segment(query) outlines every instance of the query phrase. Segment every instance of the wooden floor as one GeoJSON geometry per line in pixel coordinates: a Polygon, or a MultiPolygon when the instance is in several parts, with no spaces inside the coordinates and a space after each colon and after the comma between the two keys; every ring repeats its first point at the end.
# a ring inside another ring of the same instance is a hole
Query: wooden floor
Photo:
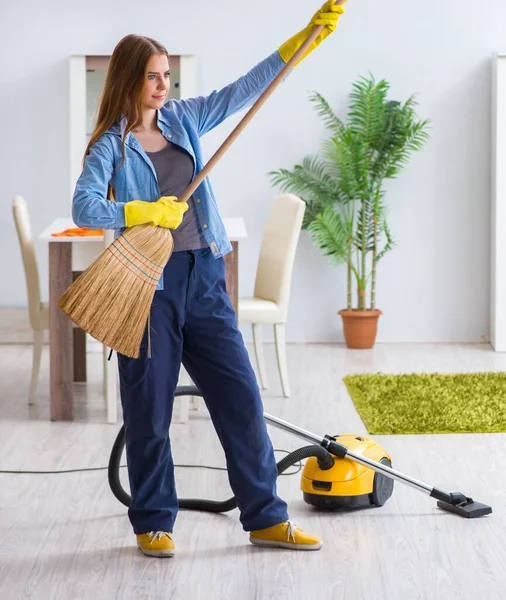
{"type": "MultiPolygon", "coordinates": [[[[266,600],[331,600],[506,599],[506,434],[483,435],[385,436],[376,438],[393,455],[394,467],[428,483],[452,491],[461,491],[493,506],[492,516],[470,521],[439,510],[433,499],[397,482],[392,499],[382,508],[350,513],[317,512],[302,501],[298,474],[279,478],[279,492],[288,501],[292,519],[326,541],[322,551],[309,553],[257,548],[250,545],[239,523],[237,511],[221,515],[180,512],[175,531],[178,556],[170,560],[149,559],[137,551],[125,508],[111,495],[105,471],[47,475],[0,474],[0,599],[79,600],[83,599],[266,600]]],[[[342,376],[358,372],[453,372],[505,370],[506,355],[495,354],[487,345],[377,345],[373,351],[350,351],[339,345],[288,345],[288,356],[293,398],[282,399],[276,374],[273,348],[267,347],[272,389],[265,393],[265,410],[318,434],[367,433],[344,388],[342,376]]],[[[77,422],[49,423],[47,346],[43,359],[38,406],[29,410],[26,404],[31,360],[30,345],[0,345],[0,470],[51,470],[106,466],[119,425],[107,425],[101,387],[101,354],[90,354],[90,383],[78,386],[77,422]]],[[[206,412],[192,417],[188,424],[174,424],[171,436],[176,463],[223,466],[223,455],[206,412]]],[[[179,497],[229,498],[230,494],[225,472],[177,467],[179,497]]],[[[306,442],[270,427],[275,448],[293,450],[306,442]]]]}

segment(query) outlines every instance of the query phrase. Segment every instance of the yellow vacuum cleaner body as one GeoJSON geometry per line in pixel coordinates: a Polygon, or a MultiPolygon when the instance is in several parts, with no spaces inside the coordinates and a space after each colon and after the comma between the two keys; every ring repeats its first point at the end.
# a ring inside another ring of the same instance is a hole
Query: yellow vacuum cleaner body
{"type": "MultiPolygon", "coordinates": [[[[301,488],[305,502],[314,506],[325,508],[333,508],[350,509],[384,505],[393,493],[393,480],[365,466],[347,459],[334,457],[334,466],[326,470],[320,469],[317,457],[309,457],[306,462],[301,477],[301,488]]],[[[352,452],[391,467],[391,458],[383,448],[376,442],[360,435],[347,434],[333,438],[339,443],[345,446],[352,452]]]]}

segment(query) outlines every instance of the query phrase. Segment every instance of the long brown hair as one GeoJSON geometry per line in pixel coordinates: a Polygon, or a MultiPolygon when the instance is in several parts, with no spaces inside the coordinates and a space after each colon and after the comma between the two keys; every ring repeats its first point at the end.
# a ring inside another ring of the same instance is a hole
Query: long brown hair
{"type": "Polygon", "coordinates": [[[124,146],[127,135],[130,131],[141,125],[143,100],[142,94],[146,79],[146,70],[149,59],[156,54],[163,54],[170,58],[166,48],[156,40],[143,36],[131,34],[122,38],[113,51],[107,72],[105,84],[101,95],[96,124],[86,149],[83,161],[83,165],[92,145],[114,124],[119,121],[122,117],[126,117],[127,123],[122,142],[122,159],[120,168],[125,158],[124,146]]]}

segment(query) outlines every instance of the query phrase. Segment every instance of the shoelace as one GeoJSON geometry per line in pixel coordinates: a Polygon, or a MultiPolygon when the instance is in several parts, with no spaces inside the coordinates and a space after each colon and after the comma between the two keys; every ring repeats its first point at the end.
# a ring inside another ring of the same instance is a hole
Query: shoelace
{"type": "Polygon", "coordinates": [[[163,531],[152,531],[147,533],[150,538],[150,544],[151,544],[155,541],[159,540],[163,537],[166,536],[170,539],[172,539],[170,533],[163,531]]]}
{"type": "Polygon", "coordinates": [[[288,526],[287,535],[288,540],[290,543],[290,538],[292,538],[294,543],[296,542],[295,534],[295,530],[300,528],[294,523],[290,520],[287,521],[288,526]]]}

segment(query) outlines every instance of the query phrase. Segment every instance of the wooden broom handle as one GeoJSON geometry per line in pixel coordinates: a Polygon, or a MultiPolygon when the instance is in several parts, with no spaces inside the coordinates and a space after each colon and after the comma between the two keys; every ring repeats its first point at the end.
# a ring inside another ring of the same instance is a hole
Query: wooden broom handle
{"type": "MultiPolygon", "coordinates": [[[[313,31],[302,45],[296,52],[282,70],[257,100],[236,127],[230,134],[208,162],[178,199],[180,201],[187,201],[192,195],[214,167],[268,99],[282,82],[289,71],[293,69],[295,65],[304,54],[309,47],[320,34],[325,26],[319,24],[313,31]]],[[[339,5],[344,4],[347,0],[337,0],[334,5],[339,5]]]]}

